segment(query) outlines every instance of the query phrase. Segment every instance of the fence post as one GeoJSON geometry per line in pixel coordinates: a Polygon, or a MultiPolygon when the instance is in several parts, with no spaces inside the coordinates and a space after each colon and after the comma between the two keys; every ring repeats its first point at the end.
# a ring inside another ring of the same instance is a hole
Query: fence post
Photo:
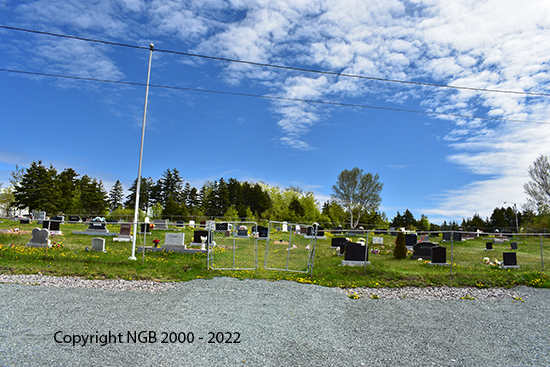
{"type": "Polygon", "coordinates": [[[540,234],[540,238],[541,254],[541,273],[544,273],[544,269],[543,254],[543,238],[542,234],[540,234]]]}
{"type": "Polygon", "coordinates": [[[454,233],[455,232],[451,231],[451,256],[450,273],[451,278],[453,274],[453,264],[454,246],[454,233]]]}

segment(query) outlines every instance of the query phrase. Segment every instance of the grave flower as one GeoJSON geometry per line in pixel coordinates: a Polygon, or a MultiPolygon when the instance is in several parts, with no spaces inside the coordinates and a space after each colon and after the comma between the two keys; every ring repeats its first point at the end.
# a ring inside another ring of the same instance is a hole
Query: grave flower
{"type": "Polygon", "coordinates": [[[158,247],[158,245],[160,242],[160,240],[159,239],[155,239],[152,241],[155,245],[155,247],[158,247]]]}

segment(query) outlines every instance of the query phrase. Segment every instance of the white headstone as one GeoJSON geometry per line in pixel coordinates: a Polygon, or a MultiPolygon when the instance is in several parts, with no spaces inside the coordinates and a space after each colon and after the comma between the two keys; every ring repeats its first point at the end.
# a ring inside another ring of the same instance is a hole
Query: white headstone
{"type": "Polygon", "coordinates": [[[385,243],[383,241],[383,237],[373,237],[373,244],[381,244],[385,243]]]}
{"type": "Polygon", "coordinates": [[[288,224],[287,222],[283,222],[282,227],[282,231],[284,232],[288,232],[288,224]]]}
{"type": "Polygon", "coordinates": [[[92,249],[93,251],[102,252],[106,252],[105,247],[105,240],[106,239],[102,238],[94,237],[96,238],[92,238],[92,249]]]}
{"type": "Polygon", "coordinates": [[[195,226],[195,221],[194,220],[190,220],[189,222],[189,226],[194,228],[195,226]]]}

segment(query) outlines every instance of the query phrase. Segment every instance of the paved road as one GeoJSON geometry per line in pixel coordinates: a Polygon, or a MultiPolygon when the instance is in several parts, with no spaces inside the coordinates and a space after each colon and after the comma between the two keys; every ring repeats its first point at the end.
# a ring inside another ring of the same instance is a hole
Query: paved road
{"type": "Polygon", "coordinates": [[[470,300],[442,301],[350,299],[338,290],[286,281],[240,280],[229,278],[218,278],[211,280],[197,280],[180,284],[173,290],[157,293],[0,284],[0,365],[5,366],[118,366],[122,365],[167,366],[420,366],[550,366],[550,290],[522,288],[526,302],[509,300],[489,301],[470,300]]]}

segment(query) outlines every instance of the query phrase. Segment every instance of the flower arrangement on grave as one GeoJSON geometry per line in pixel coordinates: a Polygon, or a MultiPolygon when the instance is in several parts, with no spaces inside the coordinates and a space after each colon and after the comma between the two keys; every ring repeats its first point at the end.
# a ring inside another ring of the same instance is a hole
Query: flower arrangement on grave
{"type": "Polygon", "coordinates": [[[150,229],[154,229],[155,227],[156,226],[152,223],[150,223],[149,226],[150,229]]]}
{"type": "Polygon", "coordinates": [[[158,239],[154,239],[152,242],[154,243],[155,247],[158,247],[158,245],[160,242],[160,240],[158,239]]]}
{"type": "Polygon", "coordinates": [[[484,256],[483,261],[486,265],[493,266],[498,266],[502,265],[502,262],[495,258],[492,262],[489,257],[485,257],[484,256]]]}

